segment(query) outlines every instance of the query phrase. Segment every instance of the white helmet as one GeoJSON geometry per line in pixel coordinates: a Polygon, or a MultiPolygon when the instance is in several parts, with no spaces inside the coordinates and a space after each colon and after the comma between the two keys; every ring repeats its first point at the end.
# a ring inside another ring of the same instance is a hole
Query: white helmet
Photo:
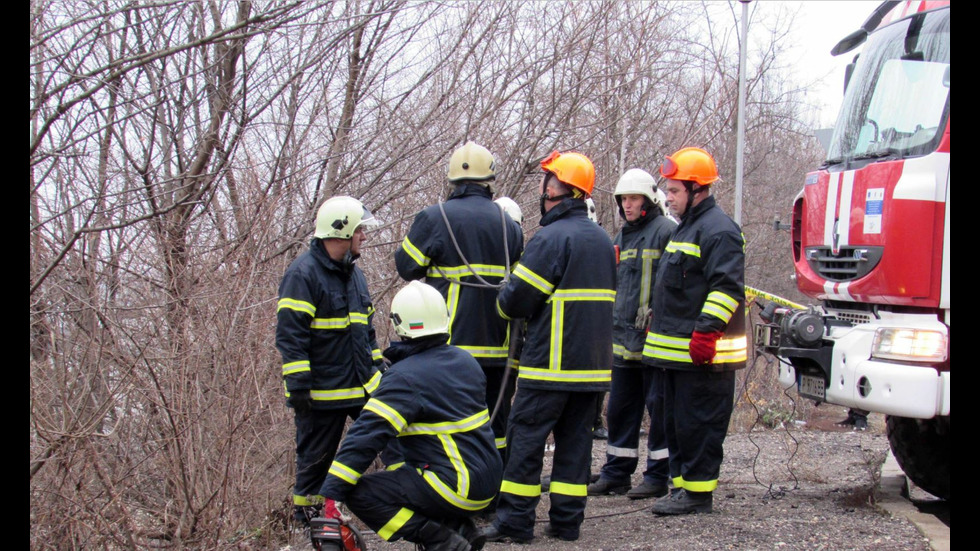
{"type": "Polygon", "coordinates": [[[498,205],[515,221],[519,224],[521,224],[523,219],[523,215],[519,205],[512,199],[508,197],[501,197],[493,201],[498,205]]]}
{"type": "Polygon", "coordinates": [[[663,192],[658,189],[654,177],[647,172],[641,169],[634,168],[626,171],[620,178],[614,191],[614,195],[621,209],[621,196],[626,195],[641,195],[646,197],[653,205],[657,206],[662,213],[666,214],[666,198],[663,192]]]}
{"type": "Polygon", "coordinates": [[[411,281],[396,294],[391,303],[390,314],[391,322],[397,336],[404,338],[415,338],[444,333],[448,333],[449,317],[447,306],[444,298],[435,288],[419,281],[411,281]]]}
{"type": "Polygon", "coordinates": [[[318,210],[314,237],[329,239],[351,239],[356,229],[360,226],[378,226],[379,223],[372,214],[359,200],[346,196],[337,196],[329,199],[322,204],[318,210]]]}
{"type": "Polygon", "coordinates": [[[656,199],[654,201],[654,205],[658,207],[663,215],[668,215],[668,209],[666,203],[667,199],[665,193],[658,187],[656,187],[655,190],[656,199]]]}
{"type": "Polygon", "coordinates": [[[494,162],[494,157],[488,149],[472,141],[468,142],[454,151],[451,156],[448,173],[448,181],[453,182],[461,180],[471,180],[478,181],[491,180],[495,179],[494,162]]]}
{"type": "Polygon", "coordinates": [[[584,200],[587,207],[587,214],[589,219],[596,224],[600,223],[598,221],[596,205],[591,197],[588,197],[584,200]]]}

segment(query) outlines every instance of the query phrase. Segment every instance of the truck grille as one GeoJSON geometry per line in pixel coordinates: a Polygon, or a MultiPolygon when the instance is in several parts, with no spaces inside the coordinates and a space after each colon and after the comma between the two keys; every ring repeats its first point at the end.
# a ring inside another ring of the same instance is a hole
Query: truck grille
{"type": "Polygon", "coordinates": [[[851,322],[854,325],[869,323],[875,318],[871,313],[858,311],[846,311],[834,310],[829,312],[839,320],[851,322]]]}
{"type": "Polygon", "coordinates": [[[837,254],[834,254],[829,246],[818,246],[805,248],[806,258],[810,268],[824,279],[831,281],[850,281],[858,279],[868,274],[880,261],[883,251],[883,247],[877,246],[842,246],[837,254]]]}

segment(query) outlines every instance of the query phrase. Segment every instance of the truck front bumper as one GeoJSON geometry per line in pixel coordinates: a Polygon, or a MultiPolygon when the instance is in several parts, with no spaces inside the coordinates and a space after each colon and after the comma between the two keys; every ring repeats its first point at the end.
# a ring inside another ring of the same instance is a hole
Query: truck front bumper
{"type": "MultiPolygon", "coordinates": [[[[926,419],[938,416],[948,416],[950,412],[950,372],[938,370],[932,366],[893,362],[870,357],[876,329],[880,327],[899,327],[947,331],[946,326],[931,316],[884,313],[881,319],[849,327],[830,327],[823,344],[832,346],[830,366],[821,366],[830,375],[826,388],[825,402],[896,416],[926,419]]],[[[794,366],[782,362],[778,379],[785,388],[799,384],[799,378],[794,366]]]]}

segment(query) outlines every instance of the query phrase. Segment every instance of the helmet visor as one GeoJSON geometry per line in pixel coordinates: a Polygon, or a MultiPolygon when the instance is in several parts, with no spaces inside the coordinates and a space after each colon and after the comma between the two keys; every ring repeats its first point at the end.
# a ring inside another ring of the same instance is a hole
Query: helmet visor
{"type": "Polygon", "coordinates": [[[660,172],[663,177],[667,178],[671,178],[678,173],[678,166],[671,157],[667,156],[662,164],[660,168],[660,172]]]}
{"type": "Polygon", "coordinates": [[[372,227],[377,227],[381,225],[380,221],[376,218],[373,215],[366,207],[364,207],[361,221],[358,225],[358,227],[365,227],[365,229],[372,227]]]}

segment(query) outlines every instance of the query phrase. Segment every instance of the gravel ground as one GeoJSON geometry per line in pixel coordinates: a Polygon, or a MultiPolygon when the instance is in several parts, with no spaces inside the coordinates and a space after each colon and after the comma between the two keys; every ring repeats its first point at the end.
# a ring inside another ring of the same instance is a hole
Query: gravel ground
{"type": "MultiPolygon", "coordinates": [[[[875,505],[875,491],[888,447],[882,416],[872,413],[868,431],[856,432],[834,425],[847,414],[844,408],[826,405],[812,409],[806,423],[794,423],[791,427],[730,434],[725,443],[725,458],[711,514],[676,517],[658,517],[649,512],[653,500],[632,501],[624,496],[589,497],[580,539],[572,543],[543,536],[550,498],[545,493],[537,509],[537,537],[527,545],[490,543],[484,548],[489,551],[552,549],[556,550],[755,549],[857,549],[930,550],[929,543],[908,520],[892,517],[875,505]]],[[[414,551],[414,545],[404,542],[386,543],[371,532],[364,535],[369,549],[414,551]]],[[[593,472],[598,472],[604,461],[605,442],[597,440],[593,448],[593,472]]],[[[292,550],[310,549],[301,542],[293,542],[292,550]]],[[[550,453],[545,456],[545,473],[550,470],[550,453]]],[[[639,484],[642,478],[637,472],[632,483],[639,484]]]]}

